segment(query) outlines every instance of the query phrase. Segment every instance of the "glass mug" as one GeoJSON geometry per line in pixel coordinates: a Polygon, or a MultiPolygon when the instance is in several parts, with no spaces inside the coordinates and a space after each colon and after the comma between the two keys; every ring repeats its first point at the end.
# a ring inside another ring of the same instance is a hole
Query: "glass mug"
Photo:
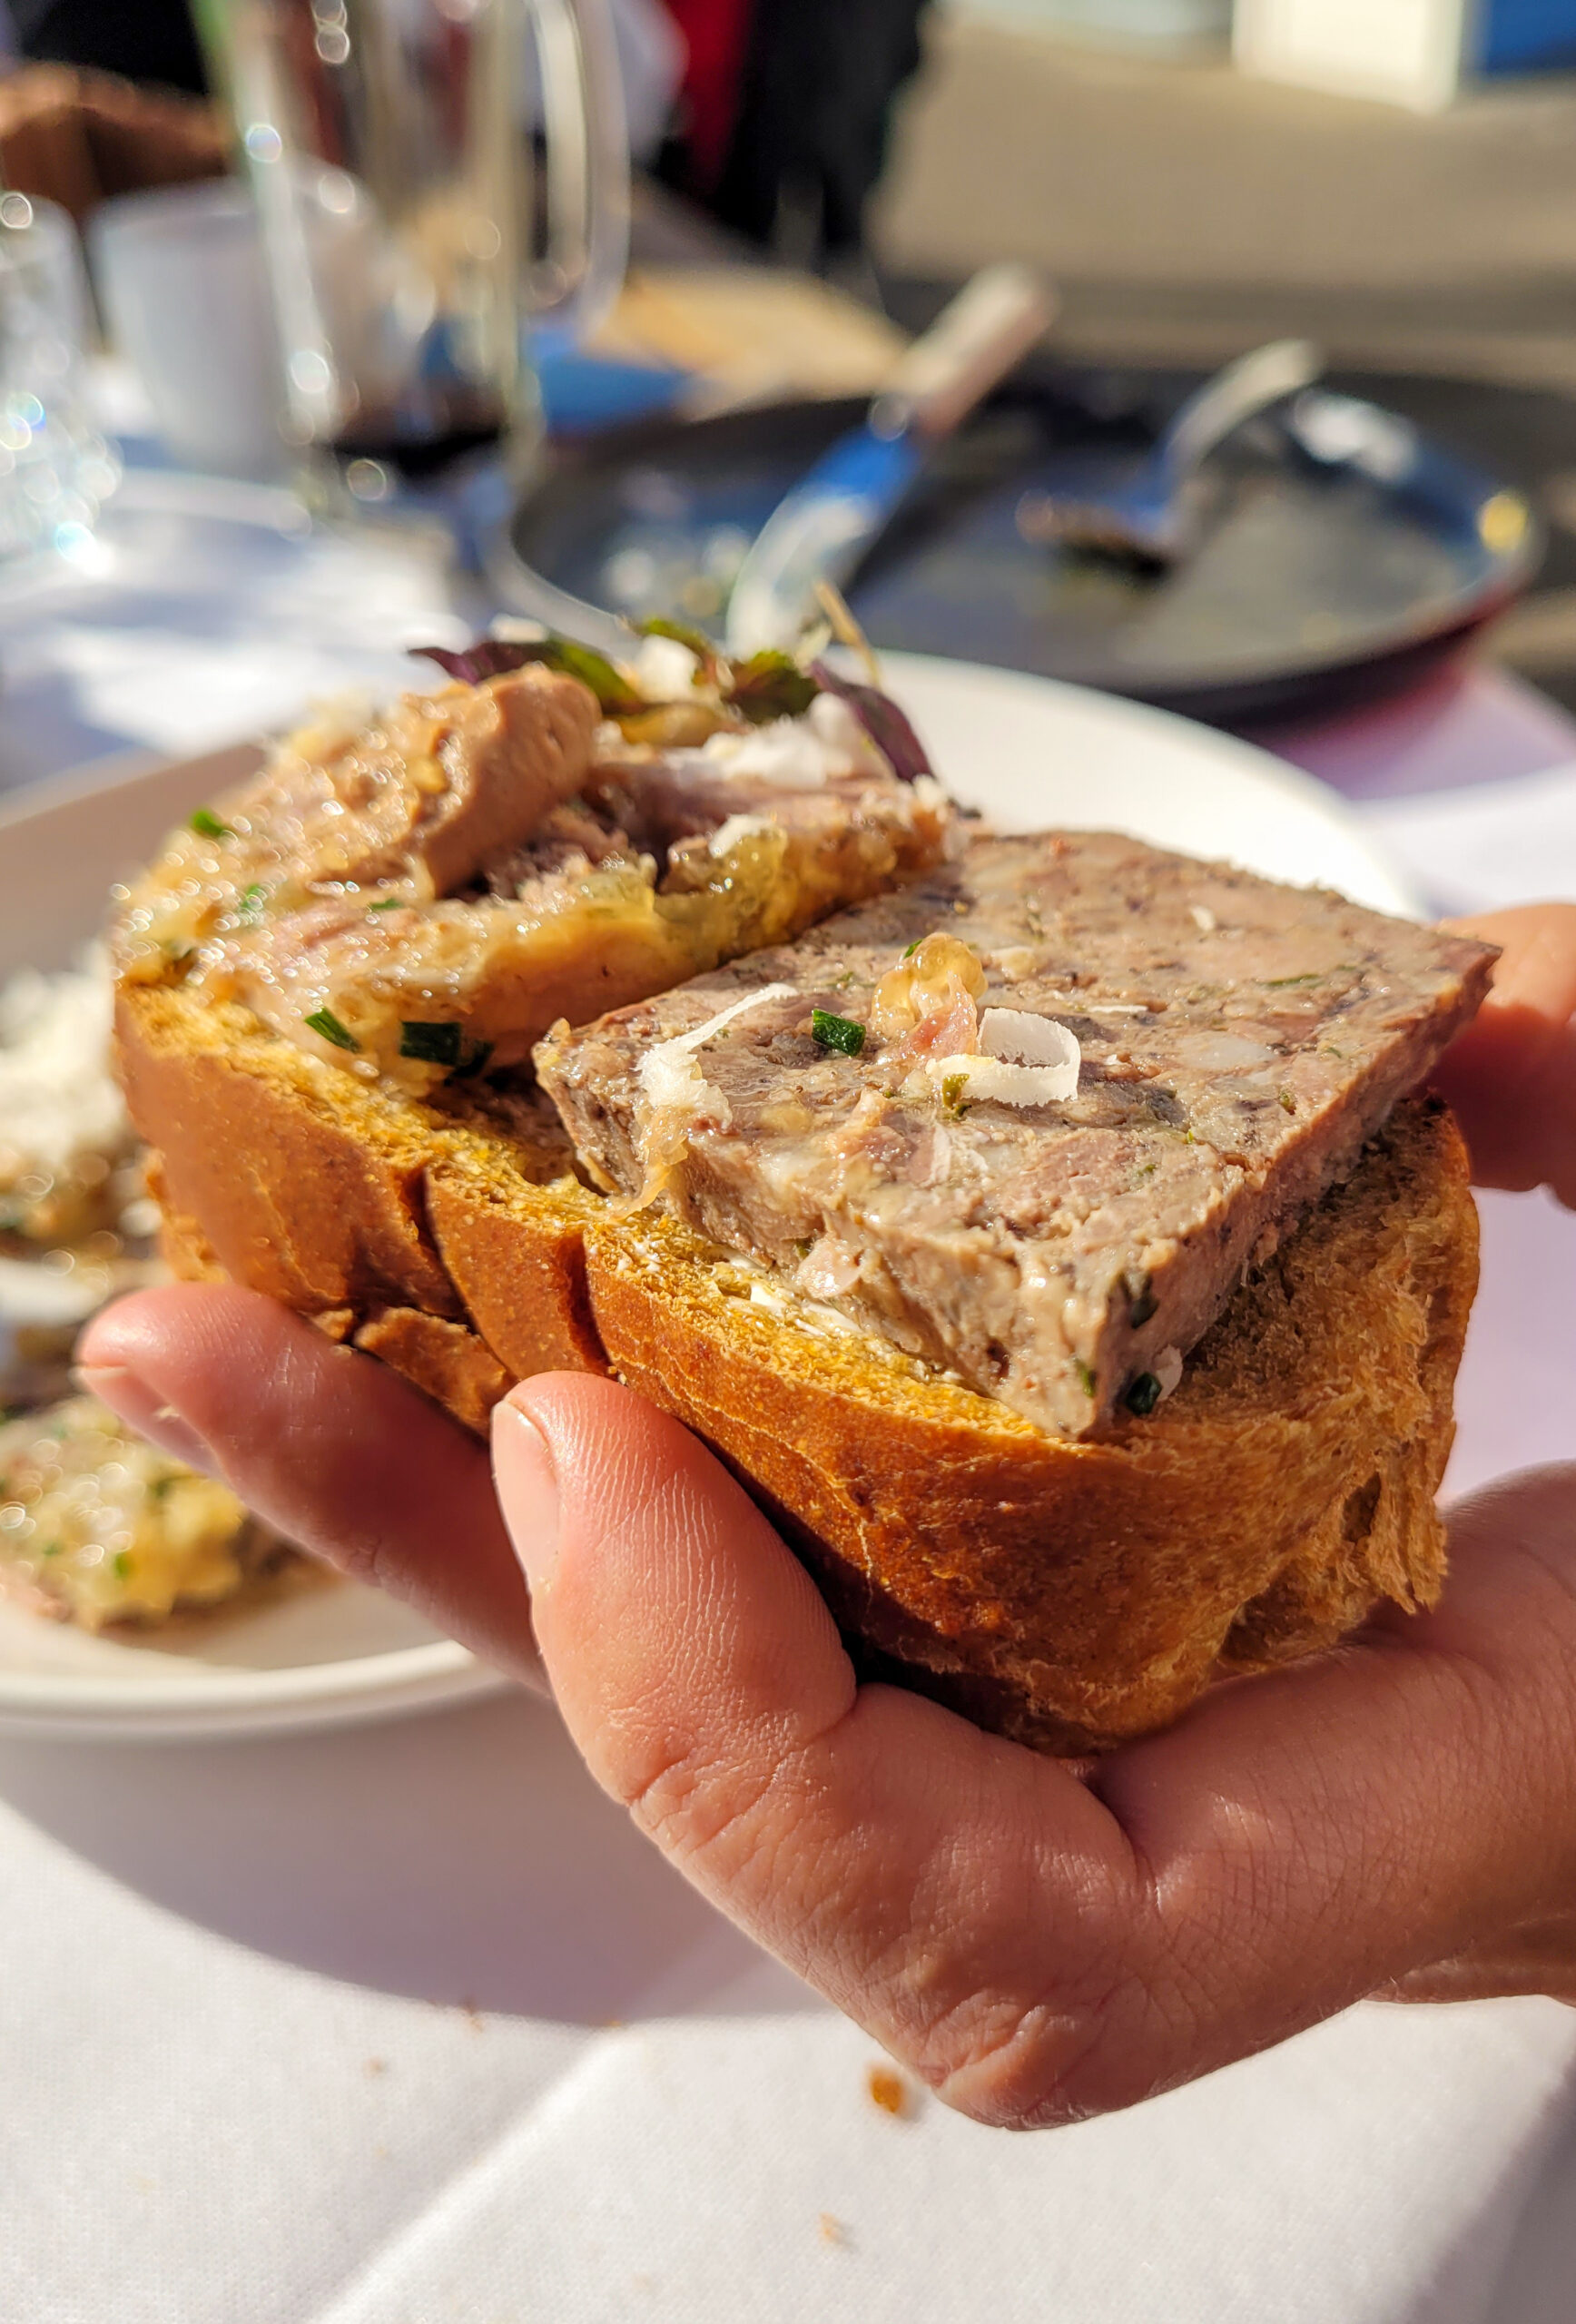
{"type": "Polygon", "coordinates": [[[526,336],[533,327],[572,340],[592,330],[615,301],[625,274],[629,232],[629,168],[623,98],[608,0],[201,0],[205,33],[227,85],[254,190],[283,367],[284,431],[297,448],[332,451],[354,495],[373,501],[388,495],[390,468],[413,479],[436,474],[462,453],[504,440],[517,454],[536,440],[538,406],[526,336]]]}
{"type": "Polygon", "coordinates": [[[77,236],[70,217],[54,203],[0,190],[0,563],[51,551],[82,562],[93,549],[93,528],[120,475],[118,460],[99,428],[87,395],[84,356],[91,305],[77,236]]]}

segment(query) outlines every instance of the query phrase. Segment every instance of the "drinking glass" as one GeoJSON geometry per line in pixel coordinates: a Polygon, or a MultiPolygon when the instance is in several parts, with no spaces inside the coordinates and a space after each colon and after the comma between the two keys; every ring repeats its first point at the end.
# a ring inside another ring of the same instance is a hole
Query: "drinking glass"
{"type": "Polygon", "coordinates": [[[536,439],[538,407],[527,339],[532,327],[575,338],[595,327],[618,294],[627,254],[630,181],[622,95],[608,0],[202,0],[205,27],[227,84],[255,192],[283,362],[286,434],[297,447],[331,450],[351,491],[365,501],[385,498],[396,479],[434,476],[462,453],[502,441],[516,456],[536,439]]]}
{"type": "Polygon", "coordinates": [[[78,556],[90,549],[100,509],[119,478],[118,460],[95,423],[85,392],[83,358],[90,305],[75,227],[63,209],[13,191],[0,193],[0,560],[50,551],[78,556]]]}

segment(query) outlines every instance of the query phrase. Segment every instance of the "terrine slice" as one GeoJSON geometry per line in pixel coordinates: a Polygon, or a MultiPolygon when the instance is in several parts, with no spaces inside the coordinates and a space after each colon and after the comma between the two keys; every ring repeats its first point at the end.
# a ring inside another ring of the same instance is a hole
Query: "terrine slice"
{"type": "Polygon", "coordinates": [[[1082,1435],[1123,1408],[1142,1414],[1177,1383],[1184,1358],[1244,1277],[1335,1180],[1482,999],[1495,956],[1491,947],[1367,911],[1328,891],[1293,888],[1101,832],[976,840],[960,862],[800,938],[539,1045],[537,1067],[589,1170],[612,1190],[661,1203],[704,1234],[1057,1433],[1082,1435]]]}

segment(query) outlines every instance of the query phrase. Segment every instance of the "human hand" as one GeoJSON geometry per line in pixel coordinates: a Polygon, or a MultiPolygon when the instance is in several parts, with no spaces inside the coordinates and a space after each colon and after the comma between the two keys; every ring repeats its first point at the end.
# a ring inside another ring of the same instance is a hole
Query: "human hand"
{"type": "Polygon", "coordinates": [[[1490,994],[1478,1016],[1448,1050],[1433,1079],[1459,1118],[1471,1150],[1474,1181],[1481,1186],[1523,1191],[1545,1183],[1568,1206],[1576,1206],[1576,905],[1544,903],[1447,922],[1453,930],[1503,947],[1490,994]]]}
{"type": "MultiPolygon", "coordinates": [[[[1120,2106],[1278,2040],[1377,1987],[1419,1998],[1537,1990],[1576,2001],[1576,1467],[1511,1480],[1456,1512],[1451,1586],[1434,1615],[1384,1614],[1333,1652],[1213,1691],[1174,1727],[1079,1772],[987,1735],[916,1695],[856,1682],[829,1616],[803,1570],[722,1467],[678,1424],[610,1383],[557,1374],[523,1384],[495,1416],[496,1505],[479,1451],[403,1384],[251,1293],[185,1286],[128,1300],[94,1326],[83,1351],[90,1386],[166,1443],[172,1412],[253,1506],[350,1570],[379,1580],[507,1668],[533,1668],[531,1617],[503,1524],[531,1581],[537,1637],[565,1718],[593,1771],[694,1884],[964,2112],[1022,2127],[1120,2106]]],[[[1549,1124],[1571,1118],[1556,1067],[1576,993],[1576,909],[1476,924],[1506,946],[1498,1018],[1443,1073],[1485,1168],[1522,1184],[1570,1167],[1549,1124]]]]}

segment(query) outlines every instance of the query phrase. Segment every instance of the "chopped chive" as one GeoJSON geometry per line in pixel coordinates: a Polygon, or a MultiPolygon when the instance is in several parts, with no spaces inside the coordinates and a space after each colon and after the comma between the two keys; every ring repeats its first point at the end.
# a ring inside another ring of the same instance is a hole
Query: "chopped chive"
{"type": "Polygon", "coordinates": [[[1125,1393],[1124,1400],[1128,1408],[1135,1416],[1145,1417],[1154,1411],[1161,1397],[1161,1384],[1156,1374],[1147,1372],[1138,1374],[1130,1382],[1125,1393]]]}
{"type": "Polygon", "coordinates": [[[461,1025],[453,1021],[425,1022],[407,1020],[401,1023],[400,1058],[438,1065],[452,1070],[461,1061],[463,1034],[461,1025]]]}
{"type": "Polygon", "coordinates": [[[812,1036],[815,1042],[823,1048],[838,1051],[851,1059],[860,1055],[865,1043],[866,1030],[862,1024],[820,1009],[812,1009],[812,1036]]]}
{"type": "Polygon", "coordinates": [[[62,1552],[63,1544],[56,1539],[43,1546],[40,1554],[47,1560],[57,1556],[62,1552]]]}
{"type": "Polygon", "coordinates": [[[338,1048],[350,1051],[359,1050],[360,1044],[332,1011],[325,1007],[308,1016],[303,1020],[307,1027],[338,1048]]]}
{"type": "Polygon", "coordinates": [[[1295,1098],[1290,1091],[1283,1088],[1277,1092],[1278,1101],[1283,1109],[1291,1115],[1295,1115],[1296,1110],[1295,1098]]]}
{"type": "Polygon", "coordinates": [[[1092,1399],[1096,1396],[1098,1384],[1095,1372],[1088,1363],[1080,1359],[1074,1359],[1074,1371],[1083,1392],[1092,1399]]]}
{"type": "Polygon", "coordinates": [[[407,904],[409,900],[402,896],[396,895],[382,899],[368,907],[369,912],[379,913],[399,908],[407,904]]]}
{"type": "Polygon", "coordinates": [[[1157,1312],[1158,1304],[1153,1291],[1150,1275],[1146,1272],[1128,1275],[1126,1285],[1129,1298],[1129,1325],[1135,1329],[1150,1320],[1157,1312]]]}
{"type": "Polygon", "coordinates": [[[233,836],[231,827],[222,822],[208,807],[200,807],[190,816],[190,828],[199,835],[211,840],[218,840],[233,836]]]}
{"type": "Polygon", "coordinates": [[[967,1076],[961,1072],[944,1077],[941,1085],[941,1095],[943,1106],[950,1111],[960,1114],[962,1110],[962,1101],[967,1084],[967,1076]]]}
{"type": "Polygon", "coordinates": [[[901,957],[905,961],[912,957],[917,951],[922,940],[914,940],[904,950],[901,957]]]}
{"type": "Polygon", "coordinates": [[[717,650],[713,642],[700,630],[678,621],[658,616],[644,620],[636,625],[640,635],[664,637],[681,644],[694,655],[701,667],[701,674],[708,677],[715,675],[717,650]]]}
{"type": "Polygon", "coordinates": [[[1307,972],[1286,977],[1262,980],[1265,989],[1276,990],[1315,984],[1323,980],[1323,972],[1307,972]]]}
{"type": "Polygon", "coordinates": [[[802,716],[821,689],[818,680],[803,671],[790,655],[776,649],[763,649],[733,667],[724,699],[753,724],[765,724],[779,718],[802,716]]]}
{"type": "Polygon", "coordinates": [[[244,921],[254,921],[261,916],[262,906],[266,902],[269,891],[260,883],[251,883],[242,892],[238,902],[238,915],[244,921]]]}
{"type": "Polygon", "coordinates": [[[133,1568],[133,1561],[129,1553],[123,1551],[115,1555],[113,1561],[113,1570],[116,1579],[123,1581],[129,1579],[133,1568]]]}

